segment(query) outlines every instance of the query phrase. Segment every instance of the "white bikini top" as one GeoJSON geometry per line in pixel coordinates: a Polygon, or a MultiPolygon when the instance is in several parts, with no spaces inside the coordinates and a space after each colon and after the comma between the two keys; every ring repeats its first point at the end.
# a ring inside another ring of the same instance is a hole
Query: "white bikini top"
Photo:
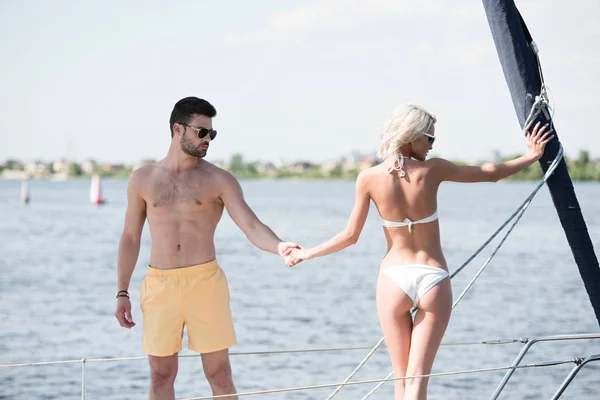
{"type": "MultiPolygon", "coordinates": [[[[422,219],[421,220],[413,221],[408,218],[401,222],[388,221],[383,218],[383,226],[386,227],[391,228],[408,226],[409,232],[413,233],[412,232],[412,225],[432,222],[438,219],[438,215],[437,210],[430,216],[422,219]]],[[[388,169],[388,171],[390,174],[393,170],[400,171],[400,177],[404,177],[406,173],[403,168],[405,156],[399,154],[392,164],[388,169]]]]}
{"type": "Polygon", "coordinates": [[[410,220],[409,218],[405,218],[404,221],[400,222],[390,221],[383,219],[383,226],[385,227],[392,228],[408,226],[409,232],[413,233],[412,232],[412,225],[432,222],[438,219],[437,209],[431,216],[415,221],[410,220]]]}

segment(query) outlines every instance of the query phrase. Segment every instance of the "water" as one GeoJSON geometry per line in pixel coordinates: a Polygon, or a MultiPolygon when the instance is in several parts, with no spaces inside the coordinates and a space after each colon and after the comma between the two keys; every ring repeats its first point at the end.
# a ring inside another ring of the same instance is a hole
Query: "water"
{"type": "MultiPolygon", "coordinates": [[[[25,206],[19,202],[20,182],[0,181],[0,364],[9,363],[141,355],[141,313],[139,309],[139,286],[149,260],[150,239],[146,227],[131,287],[134,319],[138,324],[132,331],[121,328],[114,317],[116,281],[116,255],[126,204],[124,180],[107,180],[102,183],[108,203],[100,208],[88,204],[89,181],[31,181],[31,205],[25,206]]],[[[256,250],[226,215],[216,231],[218,261],[228,276],[232,297],[232,308],[239,344],[231,350],[236,352],[312,348],[372,346],[382,337],[375,310],[375,287],[378,265],[386,249],[379,219],[373,208],[358,244],[339,253],[288,269],[277,256],[256,250]]],[[[547,190],[543,188],[511,237],[454,312],[445,338],[446,342],[527,337],[600,331],[547,190]]],[[[283,238],[311,247],[344,228],[354,200],[354,182],[341,181],[242,181],[246,197],[258,216],[283,238]]],[[[493,184],[443,184],[440,193],[440,212],[443,247],[451,270],[463,262],[495,230],[533,188],[534,183],[501,183],[493,184]]],[[[248,356],[231,357],[237,390],[246,391],[341,382],[368,351],[248,356]]],[[[0,369],[0,399],[80,399],[81,387],[81,364],[0,369]]],[[[147,361],[87,363],[87,399],[146,399],[149,372],[147,361]]],[[[433,372],[510,365],[522,345],[510,345],[442,347],[433,372]]],[[[549,399],[573,366],[569,365],[516,371],[501,399],[549,399]]],[[[493,372],[430,379],[430,399],[481,399],[490,397],[505,372],[493,372]]],[[[526,363],[566,359],[600,353],[600,340],[539,344],[524,358],[526,363]]],[[[199,358],[183,358],[175,386],[178,399],[209,395],[199,358]]],[[[576,190],[595,248],[600,248],[600,184],[576,184],[576,190]]],[[[600,365],[590,364],[582,370],[562,398],[567,399],[600,399],[600,365]]],[[[355,379],[382,379],[391,369],[386,350],[378,352],[355,379]]],[[[324,399],[332,389],[315,390],[248,397],[270,399],[324,399]]],[[[489,253],[484,253],[452,281],[455,295],[459,294],[489,253]]],[[[337,398],[357,399],[373,386],[346,387],[337,398]]],[[[392,399],[392,385],[386,383],[372,399],[392,399]]],[[[184,354],[191,354],[184,339],[184,354]]]]}

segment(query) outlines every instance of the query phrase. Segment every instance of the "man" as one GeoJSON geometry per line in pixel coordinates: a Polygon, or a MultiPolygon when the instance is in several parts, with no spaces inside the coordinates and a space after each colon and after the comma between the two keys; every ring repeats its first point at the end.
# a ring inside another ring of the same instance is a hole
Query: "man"
{"type": "Polygon", "coordinates": [[[209,102],[195,97],[187,97],[176,103],[170,117],[171,143],[167,156],[162,160],[134,171],[130,178],[127,191],[128,203],[123,234],[120,240],[118,255],[118,286],[116,316],[121,326],[131,329],[135,324],[132,319],[128,288],[139,253],[141,233],[146,219],[148,219],[152,242],[149,268],[141,289],[141,305],[143,317],[143,351],[148,353],[151,376],[150,400],[175,399],[174,386],[184,325],[187,329],[190,349],[201,353],[204,371],[214,395],[236,394],[232,378],[228,349],[236,343],[236,339],[229,304],[229,292],[226,278],[215,259],[214,233],[224,208],[255,246],[263,250],[280,254],[291,267],[290,253],[295,244],[282,242],[269,228],[260,221],[246,203],[240,185],[232,175],[203,159],[217,133],[211,122],[217,111],[209,102]]]}

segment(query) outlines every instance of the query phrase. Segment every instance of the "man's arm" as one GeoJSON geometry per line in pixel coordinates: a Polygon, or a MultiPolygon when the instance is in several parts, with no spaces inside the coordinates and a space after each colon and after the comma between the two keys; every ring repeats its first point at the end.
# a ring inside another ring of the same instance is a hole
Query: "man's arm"
{"type": "Polygon", "coordinates": [[[223,190],[220,197],[224,204],[228,213],[236,225],[241,229],[252,244],[262,250],[281,255],[283,258],[288,254],[287,250],[297,246],[296,244],[283,242],[270,228],[261,222],[248,205],[244,198],[242,189],[238,181],[232,175],[223,170],[220,176],[223,190]]]}
{"type": "MultiPolygon", "coordinates": [[[[141,171],[134,171],[129,181],[127,191],[128,205],[126,213],[123,232],[120,240],[118,252],[118,280],[117,291],[120,295],[123,291],[128,294],[128,290],[132,274],[136,264],[139,255],[141,235],[146,217],[146,204],[140,194],[141,178],[141,171]]],[[[128,328],[135,326],[131,314],[131,304],[128,296],[121,296],[117,298],[117,309],[115,315],[121,326],[128,328]]]]}

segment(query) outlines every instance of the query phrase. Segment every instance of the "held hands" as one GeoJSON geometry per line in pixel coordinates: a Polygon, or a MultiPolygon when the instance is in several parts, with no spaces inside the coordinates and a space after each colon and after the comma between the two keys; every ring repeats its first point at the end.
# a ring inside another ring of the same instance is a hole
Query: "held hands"
{"type": "Polygon", "coordinates": [[[545,147],[548,142],[554,138],[554,135],[551,135],[553,129],[549,127],[549,123],[542,126],[539,121],[534,127],[532,131],[528,132],[526,137],[527,145],[530,150],[530,153],[535,156],[538,160],[542,157],[545,147]]]}
{"type": "Polygon", "coordinates": [[[291,255],[294,249],[300,248],[300,246],[295,243],[291,242],[280,242],[278,246],[278,251],[279,255],[283,258],[287,266],[291,267],[295,265],[300,261],[294,262],[293,258],[291,255]]]}
{"type": "Polygon", "coordinates": [[[302,261],[308,260],[312,258],[312,254],[309,253],[307,249],[301,248],[297,248],[299,249],[293,249],[291,256],[293,259],[294,265],[302,261]]]}
{"type": "Polygon", "coordinates": [[[287,266],[292,267],[296,265],[302,261],[308,259],[308,254],[305,249],[298,245],[294,243],[290,242],[281,242],[278,247],[279,253],[286,263],[287,266]]]}

